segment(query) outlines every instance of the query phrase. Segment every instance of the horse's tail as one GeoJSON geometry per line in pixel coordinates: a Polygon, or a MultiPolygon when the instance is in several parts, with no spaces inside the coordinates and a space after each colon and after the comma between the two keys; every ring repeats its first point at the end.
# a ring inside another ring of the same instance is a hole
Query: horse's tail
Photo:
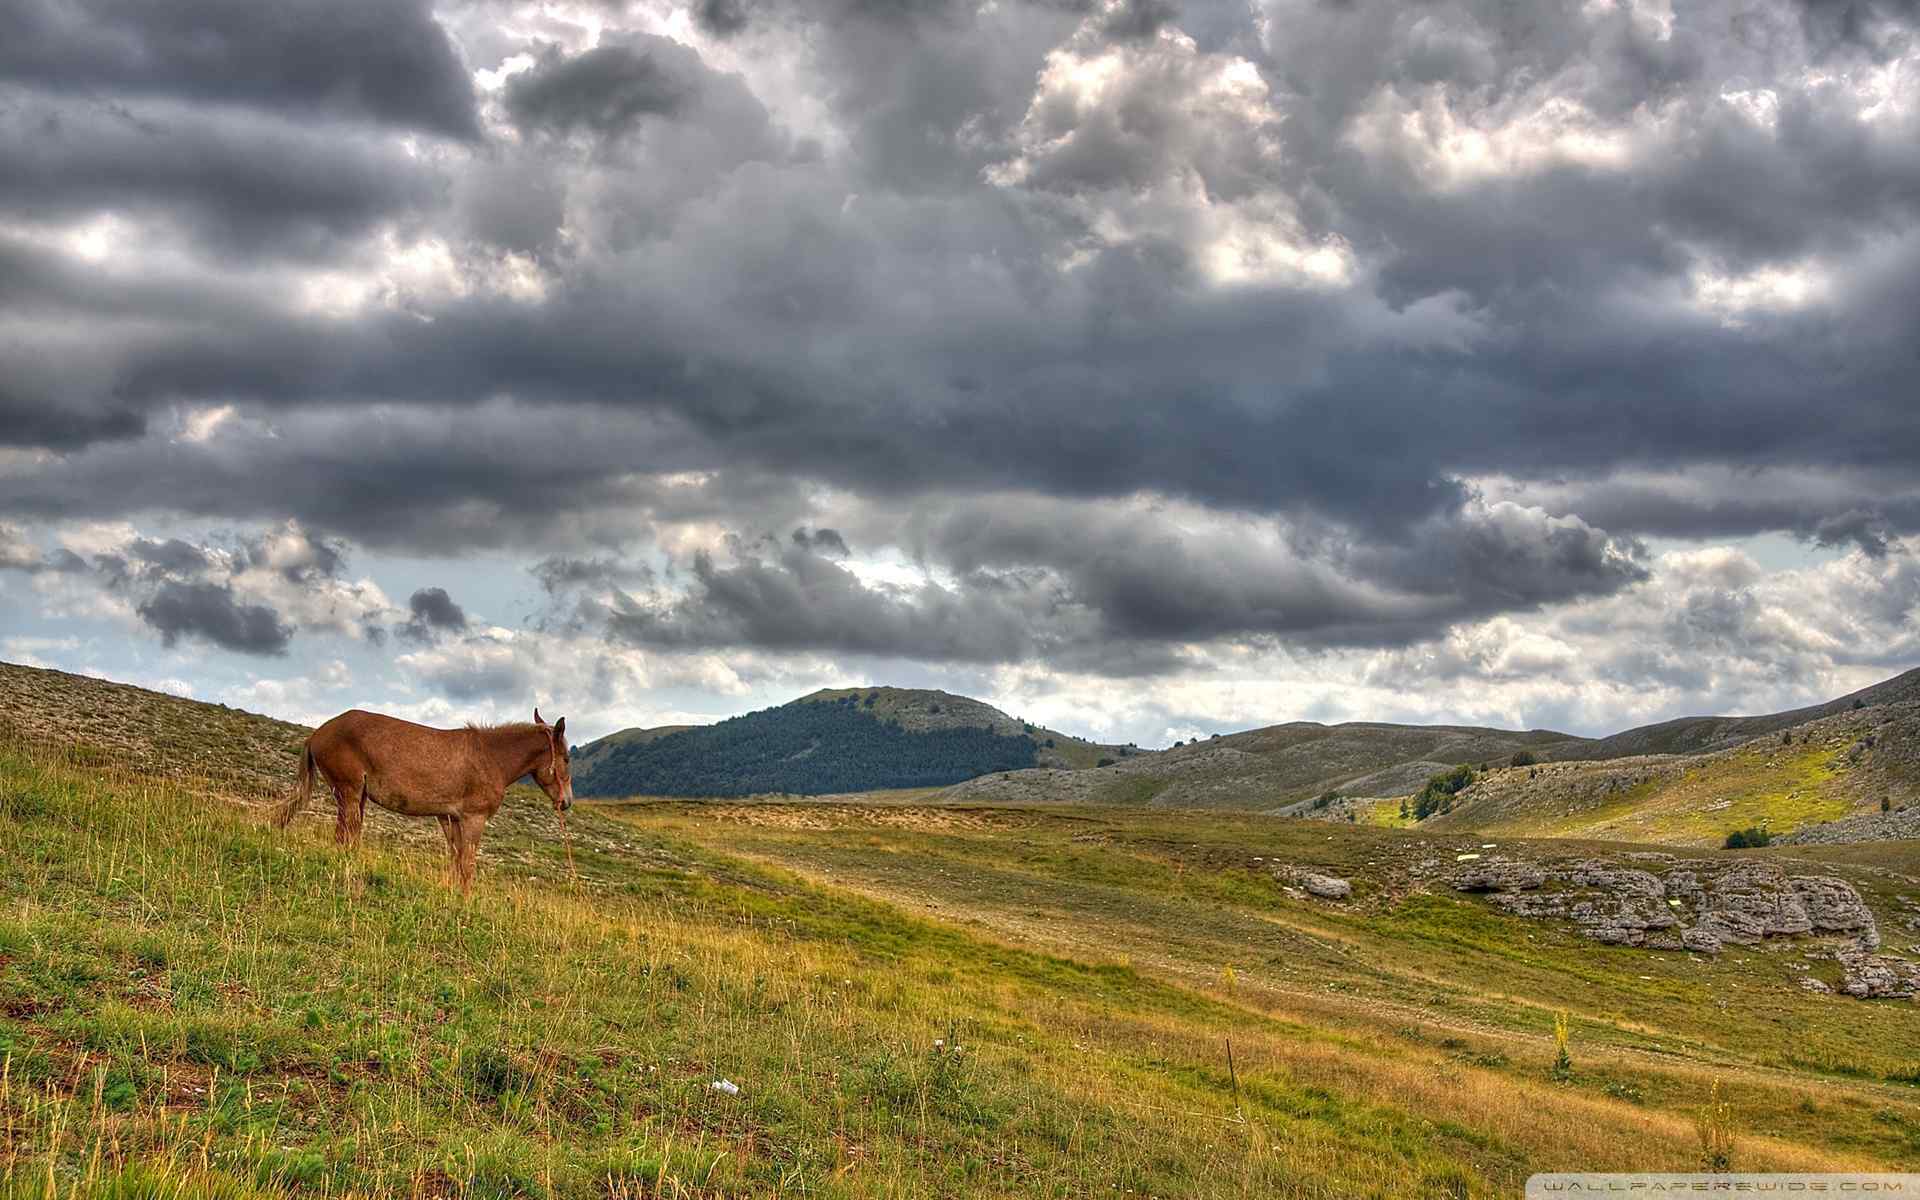
{"type": "Polygon", "coordinates": [[[293,793],[280,807],[274,815],[274,824],[285,829],[306,804],[310,798],[316,766],[310,743],[303,744],[297,785],[293,793]]]}

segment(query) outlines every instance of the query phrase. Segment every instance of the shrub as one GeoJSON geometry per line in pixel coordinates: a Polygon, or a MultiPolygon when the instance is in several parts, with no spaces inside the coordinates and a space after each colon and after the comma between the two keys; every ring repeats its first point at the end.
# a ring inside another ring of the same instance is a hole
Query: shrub
{"type": "Polygon", "coordinates": [[[1554,1017],[1554,1036],[1557,1053],[1552,1068],[1553,1077],[1558,1080],[1566,1080],[1572,1076],[1573,1068],[1569,1045],[1570,1036],[1568,1014],[1565,1010],[1559,1010],[1554,1017]]]}
{"type": "Polygon", "coordinates": [[[1096,764],[1097,767],[1105,767],[1113,765],[1117,761],[1109,757],[1101,757],[1096,764]]]}
{"type": "Polygon", "coordinates": [[[1732,1110],[1730,1105],[1721,1099],[1719,1084],[1716,1079],[1711,1086],[1709,1102],[1696,1114],[1695,1127],[1701,1150],[1700,1167],[1710,1173],[1726,1173],[1732,1170],[1734,1143],[1732,1132],[1732,1110]]]}
{"type": "Polygon", "coordinates": [[[1454,796],[1473,782],[1475,776],[1472,767],[1463,764],[1448,771],[1438,773],[1430,777],[1414,801],[1413,814],[1416,819],[1423,820],[1434,813],[1451,811],[1454,796]]]}
{"type": "Polygon", "coordinates": [[[1727,835],[1724,845],[1726,849],[1754,848],[1767,846],[1772,838],[1765,826],[1754,826],[1746,829],[1733,831],[1727,835]]]}
{"type": "Polygon", "coordinates": [[[1889,795],[1883,795],[1880,804],[1880,811],[1883,813],[1888,813],[1892,811],[1891,799],[1889,795]]]}
{"type": "Polygon", "coordinates": [[[1511,755],[1510,766],[1517,768],[1522,767],[1531,767],[1537,764],[1538,759],[1530,750],[1520,750],[1511,755]]]}
{"type": "Polygon", "coordinates": [[[1854,710],[1859,710],[1864,708],[1865,704],[1863,700],[1859,698],[1855,698],[1852,703],[1851,708],[1854,710]]]}

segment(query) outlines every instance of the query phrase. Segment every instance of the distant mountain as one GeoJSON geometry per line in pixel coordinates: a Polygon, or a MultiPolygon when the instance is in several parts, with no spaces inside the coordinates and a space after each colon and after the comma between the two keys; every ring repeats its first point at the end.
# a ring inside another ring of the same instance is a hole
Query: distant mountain
{"type": "Polygon", "coordinates": [[[629,795],[736,796],[766,793],[829,794],[900,788],[947,786],[983,774],[1051,764],[1064,768],[1092,767],[1105,757],[1134,752],[1129,748],[1106,747],[1021,721],[979,701],[939,691],[872,687],[820,691],[792,702],[708,726],[625,730],[579,748],[574,755],[575,790],[581,796],[608,797],[629,795]]]}

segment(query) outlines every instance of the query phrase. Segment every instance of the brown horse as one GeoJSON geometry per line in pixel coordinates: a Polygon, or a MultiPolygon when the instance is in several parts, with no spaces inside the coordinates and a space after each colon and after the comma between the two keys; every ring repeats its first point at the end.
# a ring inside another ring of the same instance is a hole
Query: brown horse
{"type": "Polygon", "coordinates": [[[463,893],[470,893],[478,846],[487,823],[501,807],[507,786],[530,773],[562,814],[572,806],[573,798],[564,718],[549,727],[535,710],[533,723],[441,730],[362,710],[351,710],[324,723],[305,742],[296,792],[276,814],[276,824],[283,829],[309,800],[316,770],[332,788],[337,802],[336,842],[348,846],[358,845],[368,799],[400,815],[437,818],[446,837],[453,873],[463,893]]]}

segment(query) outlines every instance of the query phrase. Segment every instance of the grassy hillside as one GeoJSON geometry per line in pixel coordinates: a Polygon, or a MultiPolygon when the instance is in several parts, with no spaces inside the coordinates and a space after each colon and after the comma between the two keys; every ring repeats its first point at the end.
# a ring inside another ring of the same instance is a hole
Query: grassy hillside
{"type": "MultiPolygon", "coordinates": [[[[1541,1168],[1692,1168],[1701,1154],[1694,1121],[1717,1086],[1743,1169],[1896,1166],[1920,1154],[1920,1005],[1810,995],[1796,986],[1798,953],[1778,949],[1712,958],[1595,945],[1417,880],[1475,840],[1177,813],[677,803],[577,810],[571,874],[549,809],[516,795],[486,845],[474,903],[462,910],[442,882],[438,838],[396,839],[397,821],[374,822],[359,856],[335,851],[317,814],[281,835],[194,774],[192,714],[205,706],[131,698],[178,715],[135,771],[88,747],[37,737],[0,747],[0,1195],[928,1196],[1508,1196],[1541,1168]],[[1351,878],[1351,900],[1322,902],[1276,879],[1276,861],[1351,878]],[[1573,1072],[1552,1072],[1551,1012],[1571,1013],[1573,1072]]],[[[1820,847],[1806,866],[1856,883],[1891,932],[1920,883],[1906,860],[1820,847]]],[[[1510,853],[1594,853],[1594,844],[1512,844],[1510,853]]],[[[287,778],[292,756],[262,749],[261,779],[287,778]]]]}
{"type": "Polygon", "coordinates": [[[1093,767],[1103,758],[1117,758],[1123,753],[1139,753],[1134,748],[1095,742],[1019,719],[983,702],[939,690],[873,687],[822,690],[803,697],[795,703],[852,699],[866,711],[884,720],[893,720],[912,732],[959,728],[988,728],[1003,735],[1028,735],[1038,743],[1037,764],[1045,768],[1072,769],[1093,767]]]}
{"type": "Polygon", "coordinates": [[[1508,760],[1518,750],[1544,753],[1580,740],[1569,735],[1546,731],[1506,731],[1466,727],[1354,723],[1332,726],[1300,722],[1221,736],[1153,754],[1118,759],[1099,773],[1035,770],[979,778],[953,790],[952,799],[969,802],[1139,804],[1161,807],[1224,809],[1276,812],[1332,791],[1349,796],[1396,795],[1396,788],[1412,789],[1432,771],[1451,764],[1508,760]]]}
{"type": "Polygon", "coordinates": [[[573,773],[583,779],[589,778],[623,747],[647,744],[660,737],[699,728],[692,725],[671,725],[648,728],[633,728],[622,730],[573,749],[571,759],[573,773]]]}
{"type": "Polygon", "coordinates": [[[1643,756],[1600,762],[1556,762],[1490,771],[1461,793],[1452,812],[1428,819],[1432,829],[1514,836],[1572,836],[1699,846],[1719,846],[1729,832],[1763,825],[1775,836],[1852,816],[1920,803],[1920,702],[1850,708],[1716,752],[1692,755],[1643,756]]]}
{"type": "MultiPolygon", "coordinates": [[[[822,689],[765,713],[777,714],[794,705],[827,703],[848,704],[884,723],[891,723],[912,734],[947,734],[985,730],[1006,738],[1030,737],[1034,744],[1033,758],[1010,765],[1071,769],[1095,767],[1101,760],[1139,753],[1134,748],[1100,744],[1015,718],[981,701],[937,690],[882,687],[822,689]]],[[[635,763],[649,761],[651,751],[633,755],[632,747],[645,746],[664,736],[707,728],[681,725],[619,731],[577,749],[573,768],[583,794],[610,796],[648,790],[648,783],[636,776],[635,763]]],[[[826,743],[815,753],[845,756],[854,746],[826,743]]],[[[914,787],[922,784],[904,780],[889,785],[873,781],[846,790],[867,790],[881,786],[914,787]]],[[[962,779],[990,770],[1005,769],[1009,764],[992,761],[957,777],[962,779]]],[[[854,728],[854,742],[865,741],[866,730],[854,728]]],[[[729,772],[732,766],[715,761],[715,770],[729,772]]],[[[769,780],[767,790],[781,790],[769,780]]]]}
{"type": "Polygon", "coordinates": [[[21,743],[84,747],[101,765],[151,775],[190,778],[225,795],[249,796],[273,791],[290,781],[297,767],[296,751],[310,731],[302,726],[219,705],[206,704],[119,683],[64,672],[0,663],[0,739],[21,743]]]}
{"type": "Polygon", "coordinates": [[[594,749],[584,769],[575,768],[575,789],[581,796],[745,796],[763,793],[817,795],[884,789],[941,786],[990,772],[1033,765],[1040,743],[1025,733],[1001,733],[982,726],[944,726],[913,731],[880,716],[851,696],[800,701],[704,726],[594,749]]]}

